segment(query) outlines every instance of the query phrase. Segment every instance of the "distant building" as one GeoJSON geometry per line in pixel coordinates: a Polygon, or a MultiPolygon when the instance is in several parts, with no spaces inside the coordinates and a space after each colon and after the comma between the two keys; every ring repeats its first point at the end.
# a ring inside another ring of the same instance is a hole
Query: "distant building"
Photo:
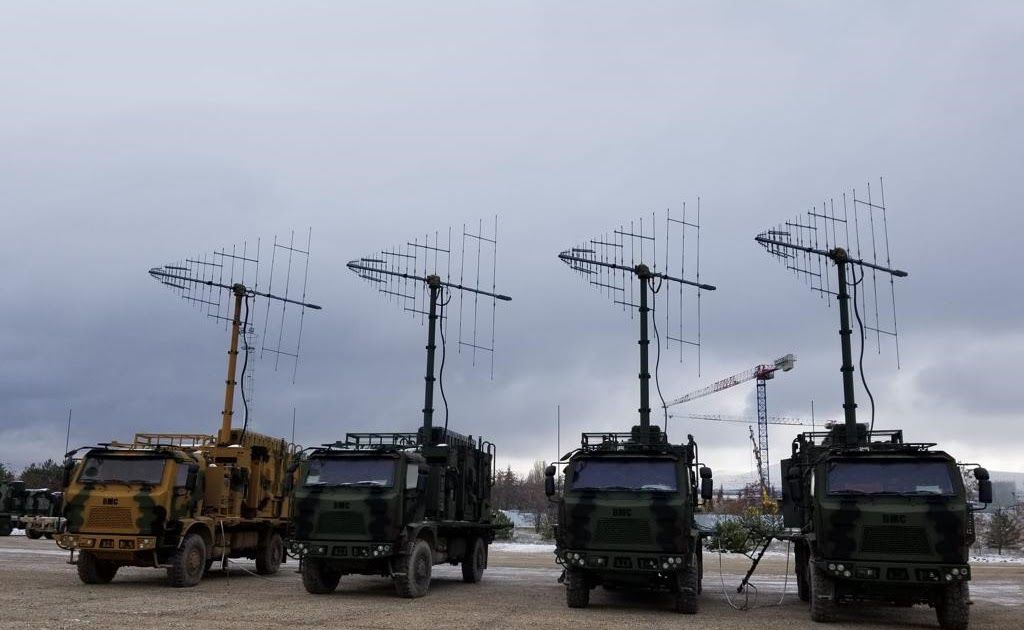
{"type": "MultiPolygon", "coordinates": [[[[992,481],[993,495],[993,507],[1008,507],[1017,503],[1018,499],[1017,484],[1012,481],[992,481]]],[[[1024,501],[1024,495],[1019,499],[1024,501]]]]}

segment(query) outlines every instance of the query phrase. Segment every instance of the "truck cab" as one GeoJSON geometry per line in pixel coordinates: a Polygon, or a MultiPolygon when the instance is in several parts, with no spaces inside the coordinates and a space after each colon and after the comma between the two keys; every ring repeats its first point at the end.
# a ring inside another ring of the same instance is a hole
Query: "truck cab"
{"type": "Polygon", "coordinates": [[[479,582],[486,566],[487,548],[495,536],[489,497],[493,480],[493,445],[437,427],[427,436],[421,433],[349,433],[346,440],[311,450],[298,467],[293,497],[291,552],[300,558],[304,587],[312,594],[333,593],[343,575],[356,574],[391,577],[400,596],[419,597],[427,593],[433,564],[462,564],[464,582],[479,582]]]}
{"type": "MultiPolygon", "coordinates": [[[[971,576],[968,555],[975,536],[973,512],[979,508],[969,502],[957,461],[943,451],[930,450],[934,443],[904,443],[901,430],[870,431],[860,423],[855,448],[848,445],[842,424],[826,432],[801,434],[794,440],[792,457],[781,462],[785,488],[782,505],[784,522],[796,545],[796,575],[801,598],[811,602],[813,619],[824,622],[834,617],[836,606],[848,601],[873,600],[908,606],[925,603],[936,608],[942,628],[966,628],[968,585],[971,576]]],[[[989,486],[987,471],[980,468],[974,471],[980,482],[982,501],[989,486]]]]}
{"type": "Polygon", "coordinates": [[[564,487],[560,496],[555,495],[555,466],[548,467],[547,493],[557,505],[556,561],[563,566],[569,607],[587,607],[590,590],[599,585],[609,588],[648,588],[672,592],[677,612],[696,613],[702,573],[701,535],[694,518],[700,496],[710,499],[712,485],[710,469],[698,465],[696,444],[671,445],[657,427],[650,427],[650,435],[643,439],[637,426],[632,433],[584,433],[581,448],[563,458],[564,487]]]}

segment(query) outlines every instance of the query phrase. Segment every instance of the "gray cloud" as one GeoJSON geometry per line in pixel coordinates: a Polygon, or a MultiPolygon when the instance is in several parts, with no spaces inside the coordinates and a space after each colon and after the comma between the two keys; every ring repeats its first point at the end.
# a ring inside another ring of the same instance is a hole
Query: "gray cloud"
{"type": "MultiPolygon", "coordinates": [[[[704,370],[666,361],[660,379],[666,395],[677,394],[784,353],[798,353],[798,367],[769,386],[772,414],[806,415],[812,398],[822,416],[839,417],[837,316],[753,245],[755,232],[847,188],[885,174],[895,262],[912,273],[898,288],[904,367],[897,373],[892,348],[867,360],[881,420],[997,468],[1021,470],[1010,376],[1021,350],[1020,283],[1011,256],[1024,221],[1015,209],[1017,172],[1023,160],[1020,7],[1006,3],[975,8],[930,4],[789,7],[644,5],[624,11],[615,4],[442,5],[428,8],[307,3],[301,9],[227,2],[198,9],[137,9],[122,3],[8,8],[0,53],[19,62],[0,67],[0,174],[5,242],[0,261],[5,298],[0,320],[0,459],[17,465],[60,453],[66,409],[75,407],[74,443],[129,437],[136,430],[212,431],[218,422],[226,336],[145,276],[145,269],[188,253],[313,225],[312,295],[325,309],[307,318],[304,356],[296,386],[264,364],[257,366],[254,423],[260,431],[286,435],[296,407],[302,443],[334,440],[348,429],[414,429],[421,407],[424,329],[375,297],[343,268],[349,258],[431,229],[501,212],[500,287],[515,299],[499,310],[496,379],[455,360],[446,373],[453,428],[495,440],[504,463],[553,457],[555,405],[563,406],[563,451],[586,429],[626,429],[636,417],[636,325],[563,269],[554,256],[563,247],[644,213],[703,196],[703,276],[720,290],[704,297],[704,370]]],[[[748,470],[749,448],[743,425],[673,424],[674,438],[693,431],[709,461],[722,470],[748,470]]],[[[702,402],[702,410],[753,414],[753,384],[702,402]]],[[[794,431],[772,428],[773,456],[783,454],[794,431]]]]}

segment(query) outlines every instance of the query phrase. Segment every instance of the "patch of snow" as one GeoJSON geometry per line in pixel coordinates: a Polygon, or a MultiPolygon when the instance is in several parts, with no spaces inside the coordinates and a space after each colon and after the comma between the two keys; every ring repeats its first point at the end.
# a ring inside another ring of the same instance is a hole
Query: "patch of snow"
{"type": "Polygon", "coordinates": [[[13,529],[10,535],[15,536],[24,536],[25,534],[25,530],[23,529],[13,529]]]}
{"type": "Polygon", "coordinates": [[[512,543],[502,542],[500,543],[493,543],[489,546],[491,550],[503,552],[520,553],[553,553],[555,548],[555,544],[527,543],[512,543]]]}
{"type": "Polygon", "coordinates": [[[1024,556],[989,554],[971,554],[969,561],[972,563],[996,563],[1019,564],[1024,564],[1024,556]]]}

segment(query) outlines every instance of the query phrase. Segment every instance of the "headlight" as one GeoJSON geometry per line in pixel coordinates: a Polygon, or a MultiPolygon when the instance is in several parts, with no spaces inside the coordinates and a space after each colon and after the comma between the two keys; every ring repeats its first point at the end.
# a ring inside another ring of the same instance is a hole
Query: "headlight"
{"type": "Polygon", "coordinates": [[[836,570],[840,571],[838,572],[843,572],[845,568],[843,564],[839,564],[836,566],[836,570]]]}
{"type": "Polygon", "coordinates": [[[91,538],[80,538],[78,541],[78,546],[84,548],[91,548],[95,546],[95,539],[91,538]]]}
{"type": "Polygon", "coordinates": [[[836,566],[834,563],[829,563],[828,565],[828,569],[831,571],[835,571],[837,567],[836,566]]]}

